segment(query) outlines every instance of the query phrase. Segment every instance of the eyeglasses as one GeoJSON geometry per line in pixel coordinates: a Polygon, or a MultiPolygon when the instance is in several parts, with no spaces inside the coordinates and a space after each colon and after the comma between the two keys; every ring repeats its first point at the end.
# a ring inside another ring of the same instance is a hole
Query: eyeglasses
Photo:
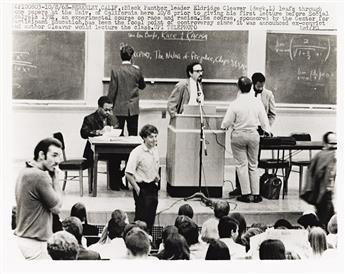
{"type": "Polygon", "coordinates": [[[111,107],[110,109],[104,109],[105,112],[111,112],[112,111],[111,107]]]}
{"type": "Polygon", "coordinates": [[[193,70],[193,72],[195,72],[200,73],[204,71],[203,69],[199,70],[193,70]]]}

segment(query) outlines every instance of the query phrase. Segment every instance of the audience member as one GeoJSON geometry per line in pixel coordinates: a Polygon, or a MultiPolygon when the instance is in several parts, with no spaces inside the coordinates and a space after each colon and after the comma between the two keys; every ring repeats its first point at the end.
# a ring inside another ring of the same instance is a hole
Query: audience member
{"type": "Polygon", "coordinates": [[[190,258],[190,250],[188,245],[184,237],[178,233],[172,233],[165,239],[164,244],[164,249],[159,253],[155,256],[161,260],[189,260],[190,258]]]}
{"type": "Polygon", "coordinates": [[[306,212],[297,220],[298,224],[302,225],[305,229],[309,229],[315,226],[318,227],[320,226],[320,222],[318,218],[314,212],[306,212]]]}
{"type": "Polygon", "coordinates": [[[54,138],[47,138],[40,141],[34,149],[34,160],[26,163],[26,167],[20,171],[16,182],[15,191],[16,207],[17,209],[15,233],[18,246],[23,255],[26,259],[40,259],[49,258],[47,251],[47,241],[53,233],[53,214],[59,214],[62,206],[62,193],[59,181],[59,170],[58,165],[61,161],[62,145],[60,141],[54,138]]]}
{"type": "Polygon", "coordinates": [[[192,219],[194,214],[193,208],[188,204],[185,204],[180,206],[178,211],[178,215],[183,215],[187,216],[192,219]]]}
{"type": "Polygon", "coordinates": [[[79,245],[76,238],[73,235],[66,231],[60,231],[55,233],[48,239],[47,244],[47,249],[48,253],[53,260],[76,260],[78,255],[79,249],[79,245]]]}
{"type": "Polygon", "coordinates": [[[267,225],[262,223],[254,223],[249,227],[254,228],[260,228],[263,232],[266,231],[267,227],[267,225]]]}
{"type": "Polygon", "coordinates": [[[228,216],[223,216],[225,217],[220,218],[218,226],[219,236],[221,241],[222,241],[228,246],[230,253],[231,259],[241,259],[245,258],[245,246],[236,243],[235,240],[237,239],[238,235],[238,222],[234,219],[228,216]]]}
{"type": "Polygon", "coordinates": [[[276,221],[274,225],[274,229],[293,229],[293,227],[290,222],[285,219],[280,219],[276,221]]]}
{"type": "Polygon", "coordinates": [[[219,239],[218,227],[219,219],[224,216],[228,216],[230,209],[228,202],[223,200],[220,200],[215,202],[214,211],[214,216],[204,222],[202,226],[201,233],[201,238],[204,242],[208,242],[212,239],[219,239]]]}
{"type": "Polygon", "coordinates": [[[210,240],[208,249],[206,255],[205,260],[230,260],[231,258],[228,246],[223,242],[221,240],[217,240],[213,239],[211,240],[210,240]]]}
{"type": "Polygon", "coordinates": [[[204,259],[207,251],[208,246],[207,244],[203,242],[199,242],[199,230],[197,225],[193,220],[186,216],[180,215],[182,216],[177,216],[182,218],[181,219],[177,224],[178,231],[186,240],[190,250],[190,258],[191,260],[196,259],[204,259]]]}
{"type": "Polygon", "coordinates": [[[81,221],[76,217],[68,217],[62,222],[62,226],[64,230],[70,233],[77,239],[79,247],[79,252],[77,258],[77,260],[100,260],[101,258],[99,253],[91,250],[86,249],[82,244],[82,240],[83,228],[81,221]]]}
{"type": "Polygon", "coordinates": [[[239,225],[238,233],[238,237],[236,238],[235,242],[242,245],[246,245],[242,242],[242,237],[243,233],[247,230],[247,226],[245,218],[244,218],[243,214],[236,212],[232,212],[234,213],[230,213],[229,216],[230,217],[236,220],[238,220],[237,221],[239,225]]]}
{"type": "Polygon", "coordinates": [[[260,245],[259,250],[259,256],[260,260],[285,260],[286,258],[285,251],[285,247],[282,241],[277,239],[268,239],[263,241],[260,245]]]}
{"type": "Polygon", "coordinates": [[[307,171],[306,182],[301,195],[302,199],[315,206],[316,214],[320,221],[320,226],[326,230],[328,222],[335,212],[334,211],[333,199],[335,186],[336,170],[336,157],[337,141],[336,134],[330,131],[323,135],[324,148],[313,157],[307,171]]]}
{"type": "Polygon", "coordinates": [[[246,251],[247,253],[250,249],[250,239],[251,237],[259,234],[264,232],[261,228],[257,227],[250,227],[242,236],[242,242],[245,246],[246,247],[246,251]]]}
{"type": "Polygon", "coordinates": [[[106,242],[99,242],[95,244],[90,246],[89,248],[100,253],[102,259],[120,259],[126,257],[127,251],[124,240],[123,236],[125,227],[126,227],[127,214],[121,210],[115,210],[112,215],[112,218],[108,221],[107,227],[108,237],[110,241],[106,242]]]}
{"type": "Polygon", "coordinates": [[[308,239],[313,252],[314,257],[318,257],[322,255],[323,253],[327,248],[326,232],[320,227],[312,227],[309,232],[309,234],[308,239]]]}
{"type": "Polygon", "coordinates": [[[151,249],[150,241],[147,233],[141,229],[137,227],[136,228],[132,228],[127,234],[125,239],[125,243],[127,248],[127,258],[132,259],[147,259],[151,249]]]}
{"type": "Polygon", "coordinates": [[[337,218],[337,214],[333,215],[328,223],[327,228],[327,229],[329,233],[327,236],[327,240],[328,248],[337,248],[337,237],[338,233],[337,218]]]}
{"type": "MultiPolygon", "coordinates": [[[[159,250],[160,253],[164,248],[165,242],[166,240],[171,234],[178,233],[178,230],[176,226],[174,225],[167,225],[169,226],[165,226],[162,232],[162,243],[160,243],[159,250]]],[[[158,255],[157,256],[159,259],[158,255]]]]}
{"type": "Polygon", "coordinates": [[[73,216],[79,218],[82,223],[83,227],[83,235],[98,235],[99,233],[97,226],[92,225],[88,224],[86,209],[85,205],[79,202],[75,204],[74,204],[71,209],[70,216],[73,216]]]}

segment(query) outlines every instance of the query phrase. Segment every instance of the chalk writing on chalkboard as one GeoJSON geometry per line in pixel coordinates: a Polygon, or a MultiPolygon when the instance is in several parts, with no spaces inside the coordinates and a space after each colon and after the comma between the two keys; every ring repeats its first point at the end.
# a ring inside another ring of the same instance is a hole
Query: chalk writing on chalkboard
{"type": "Polygon", "coordinates": [[[245,31],[148,31],[133,31],[131,32],[106,32],[105,39],[105,75],[109,77],[111,69],[116,68],[121,62],[119,54],[119,49],[128,43],[135,48],[134,58],[135,64],[141,67],[146,78],[186,78],[185,70],[187,64],[193,61],[198,61],[202,63],[205,71],[204,76],[205,79],[236,79],[240,76],[246,74],[247,68],[248,33],[245,31]]]}
{"type": "Polygon", "coordinates": [[[299,34],[273,33],[268,33],[267,36],[266,64],[267,86],[274,91],[277,102],[286,103],[325,104],[336,104],[336,37],[331,35],[299,34]]]}
{"type": "Polygon", "coordinates": [[[85,32],[67,32],[61,31],[57,32],[47,31],[15,31],[13,34],[13,44],[12,67],[13,76],[12,81],[12,93],[13,99],[32,100],[84,100],[84,95],[85,45],[85,32]]]}

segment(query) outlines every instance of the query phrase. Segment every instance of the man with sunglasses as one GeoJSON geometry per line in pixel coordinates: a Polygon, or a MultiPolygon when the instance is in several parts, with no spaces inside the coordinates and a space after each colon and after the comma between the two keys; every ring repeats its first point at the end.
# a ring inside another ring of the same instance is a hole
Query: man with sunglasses
{"type": "Polygon", "coordinates": [[[203,104],[204,102],[204,96],[202,91],[202,87],[201,83],[203,75],[203,70],[202,65],[198,62],[194,62],[187,65],[186,72],[188,79],[181,80],[175,87],[168,99],[168,103],[167,108],[172,120],[177,114],[183,113],[183,108],[184,104],[196,105],[200,103],[203,104]]]}
{"type": "MultiPolygon", "coordinates": [[[[118,124],[116,121],[112,111],[113,106],[112,102],[110,98],[106,96],[101,96],[98,100],[98,108],[95,112],[85,117],[80,131],[81,136],[83,139],[87,139],[90,137],[100,136],[104,134],[106,130],[106,127],[111,127],[118,128],[118,124]]],[[[109,159],[102,158],[103,160],[107,160],[107,168],[109,172],[110,180],[110,189],[119,191],[122,186],[122,178],[120,168],[121,161],[121,157],[117,155],[111,155],[109,159]]],[[[90,142],[87,141],[84,151],[83,157],[87,159],[88,167],[93,167],[93,153],[90,142]]]]}

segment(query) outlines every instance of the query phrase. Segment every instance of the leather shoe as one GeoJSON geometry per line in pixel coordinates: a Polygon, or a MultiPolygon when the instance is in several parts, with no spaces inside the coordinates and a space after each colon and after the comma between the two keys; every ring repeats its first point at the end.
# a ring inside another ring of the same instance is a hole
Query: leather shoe
{"type": "Polygon", "coordinates": [[[238,188],[234,189],[234,190],[229,192],[229,196],[237,196],[241,195],[241,190],[238,188]]]}
{"type": "Polygon", "coordinates": [[[254,197],[253,202],[256,203],[262,202],[263,200],[261,196],[262,195],[254,195],[254,197]]]}
{"type": "Polygon", "coordinates": [[[248,195],[242,195],[239,197],[237,197],[237,201],[248,203],[252,202],[250,200],[250,196],[248,195]]]}

